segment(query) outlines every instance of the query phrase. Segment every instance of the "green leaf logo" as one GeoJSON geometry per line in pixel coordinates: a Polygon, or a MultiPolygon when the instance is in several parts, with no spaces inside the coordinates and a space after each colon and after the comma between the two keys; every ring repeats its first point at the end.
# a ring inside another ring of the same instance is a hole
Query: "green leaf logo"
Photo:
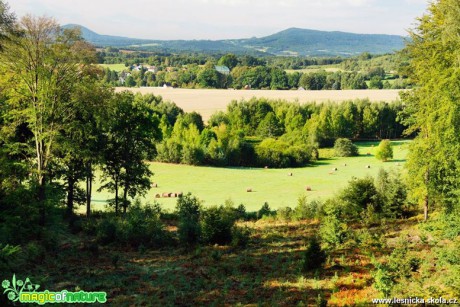
{"type": "Polygon", "coordinates": [[[39,288],[39,284],[32,284],[29,278],[28,279],[27,277],[25,281],[18,279],[17,281],[15,274],[14,274],[11,282],[8,280],[3,280],[2,285],[2,287],[6,290],[4,290],[3,294],[7,294],[8,299],[14,302],[18,301],[21,294],[24,290],[30,292],[34,292],[39,288]]]}

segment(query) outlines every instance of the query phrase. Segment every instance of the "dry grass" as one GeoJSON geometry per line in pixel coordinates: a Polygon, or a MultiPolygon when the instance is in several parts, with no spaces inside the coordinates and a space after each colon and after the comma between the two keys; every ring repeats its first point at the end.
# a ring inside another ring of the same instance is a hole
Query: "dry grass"
{"type": "Polygon", "coordinates": [[[280,99],[292,102],[306,103],[314,101],[318,102],[333,101],[341,102],[341,101],[357,99],[364,99],[368,98],[372,101],[393,101],[399,99],[399,90],[342,90],[338,91],[334,90],[313,91],[281,90],[237,90],[215,89],[181,89],[154,87],[144,87],[142,88],[116,88],[117,91],[128,90],[136,93],[160,95],[163,99],[171,101],[175,103],[185,111],[190,112],[195,111],[201,114],[204,120],[208,120],[211,115],[217,111],[224,111],[229,103],[233,100],[249,99],[253,97],[275,99],[280,99]]]}

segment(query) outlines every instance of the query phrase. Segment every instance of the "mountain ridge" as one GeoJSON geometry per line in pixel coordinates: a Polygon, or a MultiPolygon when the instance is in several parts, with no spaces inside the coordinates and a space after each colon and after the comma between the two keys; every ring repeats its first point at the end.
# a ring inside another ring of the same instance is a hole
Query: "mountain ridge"
{"type": "Polygon", "coordinates": [[[63,25],[63,28],[80,28],[84,39],[99,47],[107,47],[130,48],[148,51],[185,52],[224,53],[228,52],[239,53],[254,53],[262,55],[326,56],[351,56],[366,52],[377,54],[391,53],[403,48],[405,38],[397,35],[381,34],[362,34],[338,31],[325,31],[292,27],[267,36],[238,39],[206,40],[164,40],[129,38],[121,36],[101,35],[83,26],[75,24],[63,25]]]}

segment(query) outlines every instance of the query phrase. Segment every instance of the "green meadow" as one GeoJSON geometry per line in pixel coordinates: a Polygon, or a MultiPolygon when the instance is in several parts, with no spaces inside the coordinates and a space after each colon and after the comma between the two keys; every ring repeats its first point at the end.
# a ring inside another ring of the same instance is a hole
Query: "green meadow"
{"type": "Polygon", "coordinates": [[[100,66],[104,68],[108,68],[113,71],[120,72],[128,68],[123,63],[121,64],[97,64],[100,66]]]}
{"type": "MultiPolygon", "coordinates": [[[[257,210],[266,202],[274,209],[287,206],[295,207],[299,197],[305,195],[310,199],[326,199],[332,196],[345,186],[352,177],[376,176],[380,168],[388,169],[394,169],[400,173],[403,169],[409,141],[392,141],[394,159],[388,162],[381,162],[375,158],[375,152],[379,142],[363,142],[357,143],[361,153],[358,157],[336,158],[332,157],[332,149],[320,149],[320,156],[325,157],[310,166],[299,168],[278,169],[248,168],[195,166],[171,164],[152,162],[150,166],[155,175],[150,179],[159,186],[152,187],[145,196],[141,198],[142,202],[152,202],[156,201],[161,204],[164,209],[171,210],[175,207],[177,198],[156,198],[156,194],[185,192],[190,192],[201,200],[205,206],[218,205],[222,204],[227,200],[231,200],[235,205],[244,204],[249,212],[257,210]],[[311,191],[306,191],[306,186],[311,187],[311,191]],[[246,192],[249,188],[253,192],[246,192]]],[[[93,209],[100,210],[105,208],[106,199],[115,198],[111,193],[105,191],[93,193],[93,209]]],[[[82,206],[79,211],[85,211],[82,206]]],[[[96,185],[94,191],[100,186],[96,185]]]]}

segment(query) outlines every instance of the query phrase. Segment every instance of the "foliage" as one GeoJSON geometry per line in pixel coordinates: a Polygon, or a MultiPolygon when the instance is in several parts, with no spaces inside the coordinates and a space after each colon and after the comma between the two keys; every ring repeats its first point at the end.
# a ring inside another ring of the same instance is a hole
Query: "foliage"
{"type": "Polygon", "coordinates": [[[202,234],[202,230],[200,222],[200,218],[202,213],[202,209],[200,201],[190,193],[179,197],[177,201],[176,209],[178,213],[179,218],[178,231],[179,240],[181,244],[188,246],[193,245],[199,243],[202,234]]]}
{"type": "Polygon", "coordinates": [[[302,272],[305,273],[315,270],[320,269],[326,261],[326,255],[325,251],[321,249],[321,245],[315,237],[309,240],[306,250],[303,255],[302,262],[302,272]]]}
{"type": "Polygon", "coordinates": [[[232,242],[232,230],[234,226],[236,218],[233,209],[234,208],[221,206],[219,207],[213,206],[215,207],[210,207],[203,211],[201,218],[201,225],[203,241],[207,243],[223,245],[232,242]]]}
{"type": "Polygon", "coordinates": [[[351,140],[343,138],[339,138],[334,142],[334,147],[335,155],[339,157],[347,157],[360,155],[359,154],[357,146],[352,143],[351,140]]]}
{"type": "MultiPolygon", "coordinates": [[[[321,221],[321,225],[319,231],[322,243],[329,249],[333,249],[340,248],[342,244],[346,241],[348,234],[348,227],[346,223],[343,223],[339,217],[339,212],[335,210],[331,212],[327,212],[327,214],[321,221]]],[[[328,204],[325,205],[328,206],[328,204]]],[[[331,204],[333,206],[335,205],[331,204]]]]}
{"type": "Polygon", "coordinates": [[[379,145],[375,154],[376,158],[385,162],[393,158],[393,149],[392,149],[390,140],[382,140],[379,145]]]}
{"type": "Polygon", "coordinates": [[[429,208],[436,203],[440,203],[445,208],[451,210],[459,205],[460,181],[458,176],[460,156],[460,142],[458,137],[460,126],[458,101],[460,96],[459,77],[459,59],[455,50],[460,44],[458,34],[460,10],[460,2],[453,0],[440,0],[431,3],[426,14],[418,20],[416,28],[410,31],[411,40],[404,51],[409,60],[407,72],[417,86],[413,91],[401,94],[403,101],[407,104],[406,121],[409,126],[408,133],[416,132],[417,136],[413,143],[408,157],[409,187],[417,202],[423,205],[427,220],[429,208]]]}

